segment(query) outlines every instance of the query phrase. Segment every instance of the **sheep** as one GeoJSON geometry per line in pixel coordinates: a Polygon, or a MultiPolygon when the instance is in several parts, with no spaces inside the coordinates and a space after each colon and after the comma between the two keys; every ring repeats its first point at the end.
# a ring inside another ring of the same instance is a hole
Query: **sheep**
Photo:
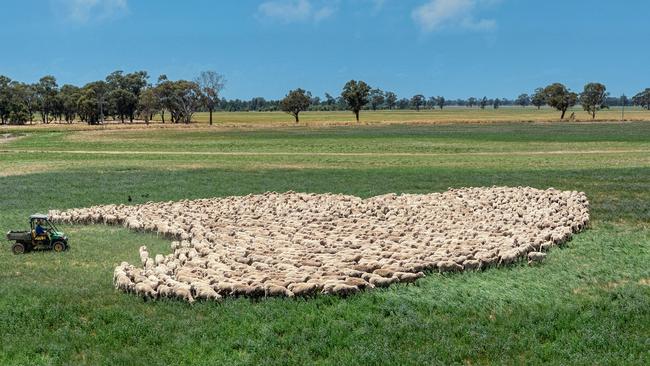
{"type": "Polygon", "coordinates": [[[157,294],[155,290],[146,282],[141,282],[136,284],[134,288],[135,292],[137,295],[142,297],[146,300],[147,299],[155,299],[157,294]]]}
{"type": "Polygon", "coordinates": [[[197,282],[193,283],[194,297],[199,299],[214,300],[220,300],[222,297],[209,285],[204,283],[197,282]]]}
{"type": "Polygon", "coordinates": [[[175,296],[179,298],[187,301],[190,303],[194,303],[195,301],[192,295],[192,287],[187,284],[177,283],[172,287],[172,291],[175,296]]]}
{"type": "Polygon", "coordinates": [[[293,297],[294,293],[282,286],[276,285],[267,285],[265,288],[265,296],[269,297],[270,296],[280,296],[293,297]]]}
{"type": "Polygon", "coordinates": [[[119,289],[124,291],[126,292],[130,292],[134,290],[134,286],[135,286],[131,279],[126,275],[124,274],[120,274],[114,279],[115,289],[119,289]]]}
{"type": "Polygon", "coordinates": [[[416,280],[424,277],[425,276],[423,272],[412,273],[402,272],[395,272],[395,277],[397,277],[400,282],[409,283],[415,282],[416,280]]]}
{"type": "Polygon", "coordinates": [[[292,292],[295,296],[308,296],[314,294],[317,290],[318,292],[319,288],[318,284],[312,283],[295,283],[288,286],[288,290],[292,292]]]}
{"type": "Polygon", "coordinates": [[[372,276],[369,280],[369,281],[373,286],[378,287],[387,287],[394,283],[395,283],[399,280],[398,279],[394,277],[390,278],[387,278],[379,276],[372,276]]]}
{"type": "Polygon", "coordinates": [[[442,272],[456,272],[461,271],[465,268],[463,266],[453,261],[440,261],[437,266],[439,271],[442,272]]]}
{"type": "Polygon", "coordinates": [[[139,249],[141,268],[122,263],[113,270],[114,285],[121,291],[134,291],[137,284],[140,293],[148,286],[162,297],[177,295],[175,287],[182,285],[178,297],[185,299],[206,297],[214,295],[211,291],[221,296],[304,296],[319,292],[345,294],[356,291],[345,288],[350,285],[358,290],[388,286],[396,282],[414,282],[429,270],[448,272],[479,270],[492,265],[507,265],[526,257],[531,264],[543,260],[543,254],[554,246],[563,244],[589,225],[589,201],[583,192],[563,192],[555,189],[541,190],[526,187],[452,188],[446,192],[423,195],[387,195],[364,199],[342,195],[303,194],[292,192],[174,202],[147,203],[135,206],[113,205],[50,212],[52,220],[73,223],[101,223],[124,226],[133,230],[153,231],[170,238],[171,255],[150,257],[145,245],[139,249]],[[185,285],[195,292],[187,296],[185,285]]]}
{"type": "Polygon", "coordinates": [[[528,256],[528,264],[531,265],[535,263],[539,263],[546,259],[547,254],[546,253],[538,252],[529,252],[527,258],[528,256]]]}

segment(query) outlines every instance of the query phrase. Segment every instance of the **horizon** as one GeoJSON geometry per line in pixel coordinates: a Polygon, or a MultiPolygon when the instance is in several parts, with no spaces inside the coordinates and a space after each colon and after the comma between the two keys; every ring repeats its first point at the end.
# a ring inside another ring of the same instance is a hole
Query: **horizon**
{"type": "Polygon", "coordinates": [[[561,82],[577,93],[587,82],[603,82],[613,97],[633,95],[649,86],[650,80],[641,74],[650,59],[650,52],[636,42],[649,36],[644,15],[650,11],[650,3],[630,0],[624,7],[613,7],[610,2],[577,1],[562,5],[564,12],[556,15],[552,10],[559,0],[546,1],[544,7],[507,0],[418,0],[398,2],[394,0],[273,0],[218,4],[205,0],[195,1],[191,6],[150,1],[114,0],[28,0],[20,3],[3,4],[6,20],[0,26],[6,49],[14,50],[0,59],[0,73],[18,81],[33,82],[46,75],[55,75],[59,84],[83,85],[94,80],[102,80],[112,71],[148,71],[151,83],[162,73],[173,79],[193,79],[202,70],[213,70],[224,75],[228,81],[222,97],[246,100],[256,97],[277,100],[293,89],[304,88],[317,97],[329,93],[337,97],[345,82],[351,79],[364,80],[374,87],[394,92],[401,97],[442,95],[449,99],[466,99],[470,96],[512,99],[554,82],[561,82]],[[530,41],[537,35],[544,35],[542,40],[530,41]]]}

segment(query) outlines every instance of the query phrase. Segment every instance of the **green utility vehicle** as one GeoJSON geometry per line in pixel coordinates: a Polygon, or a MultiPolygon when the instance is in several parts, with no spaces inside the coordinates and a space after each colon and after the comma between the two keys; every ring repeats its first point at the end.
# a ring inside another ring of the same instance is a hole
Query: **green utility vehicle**
{"type": "Polygon", "coordinates": [[[9,231],[7,234],[7,239],[14,242],[12,245],[12,252],[15,254],[23,254],[32,250],[53,250],[56,252],[62,252],[68,249],[68,237],[61,231],[49,220],[47,215],[40,214],[36,214],[29,217],[31,230],[27,231],[9,231]]]}

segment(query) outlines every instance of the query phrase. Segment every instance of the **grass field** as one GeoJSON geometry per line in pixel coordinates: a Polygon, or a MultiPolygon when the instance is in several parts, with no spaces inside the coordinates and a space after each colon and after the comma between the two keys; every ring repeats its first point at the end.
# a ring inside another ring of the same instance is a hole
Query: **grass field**
{"type": "MultiPolygon", "coordinates": [[[[560,112],[548,107],[544,107],[539,110],[534,107],[503,107],[496,110],[490,107],[483,110],[479,108],[449,107],[442,110],[437,110],[424,109],[420,111],[410,110],[401,110],[361,111],[361,124],[398,123],[419,123],[484,122],[551,122],[560,120],[560,112]]],[[[213,112],[213,123],[218,126],[251,126],[258,127],[268,125],[294,125],[294,120],[292,116],[283,112],[213,112]]],[[[301,112],[300,117],[300,125],[327,125],[356,124],[353,113],[346,111],[334,111],[332,112],[301,112]]],[[[626,107],[623,119],[627,121],[650,121],[650,111],[637,107],[626,107]]],[[[595,121],[620,121],[623,116],[621,108],[617,107],[598,111],[595,121]]],[[[591,115],[583,111],[581,107],[574,107],[568,111],[566,115],[567,120],[573,112],[577,121],[588,122],[592,121],[591,115]]],[[[207,124],[209,120],[209,114],[205,112],[194,113],[193,120],[195,124],[207,124]]],[[[159,123],[162,116],[156,115],[154,123],[159,123]]],[[[169,115],[165,114],[166,122],[169,123],[169,115]]]]}
{"type": "Polygon", "coordinates": [[[99,204],[126,203],[130,194],[137,202],[248,194],[269,191],[338,192],[366,197],[389,192],[426,193],[454,187],[498,185],[548,187],[587,192],[592,205],[592,227],[564,246],[553,250],[544,264],[533,268],[523,264],[481,272],[447,275],[431,274],[414,285],[400,285],[347,298],[281,299],[262,300],[228,299],[221,303],[148,302],[112,289],[112,269],[123,260],[137,262],[139,245],[147,245],[152,253],[169,253],[169,243],[157,237],[106,226],[65,226],[73,248],[62,256],[43,252],[14,257],[6,244],[0,250],[0,364],[361,364],[365,365],[478,364],[650,364],[650,123],[494,123],[488,124],[397,124],[325,127],[112,129],[87,130],[61,127],[0,129],[0,134],[16,132],[27,135],[0,143],[0,231],[24,228],[29,213],[99,204]]]}
{"type": "MultiPolygon", "coordinates": [[[[534,107],[503,107],[496,110],[490,107],[483,110],[478,108],[448,107],[442,110],[436,110],[424,109],[420,111],[411,110],[373,111],[361,111],[361,123],[376,123],[389,122],[393,123],[406,122],[435,123],[466,122],[525,122],[560,121],[560,112],[548,107],[538,110],[534,107]]],[[[221,124],[249,124],[272,123],[293,123],[293,117],[283,112],[218,112],[213,115],[214,122],[221,124]]],[[[300,114],[301,123],[355,123],[353,114],[348,111],[337,111],[333,112],[304,112],[300,114]]],[[[650,111],[644,109],[627,107],[625,111],[625,120],[632,121],[650,121],[650,111]]],[[[621,121],[622,113],[620,108],[615,107],[597,112],[596,121],[621,121]]],[[[592,121],[592,117],[580,107],[576,107],[567,112],[566,119],[574,112],[576,121],[592,121]]],[[[207,123],[209,119],[209,113],[197,113],[193,119],[200,123],[207,123]]]]}

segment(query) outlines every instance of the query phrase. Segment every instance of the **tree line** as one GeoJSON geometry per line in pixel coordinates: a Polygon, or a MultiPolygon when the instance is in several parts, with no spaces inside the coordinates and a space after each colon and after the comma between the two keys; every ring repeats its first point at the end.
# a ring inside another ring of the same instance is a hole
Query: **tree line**
{"type": "Polygon", "coordinates": [[[33,120],[36,114],[43,123],[49,123],[56,120],[71,123],[77,119],[92,125],[103,123],[107,119],[124,122],[127,120],[132,122],[137,118],[148,123],[158,114],[164,124],[166,117],[172,123],[190,123],[195,112],[201,110],[210,111],[210,123],[212,123],[212,113],[220,100],[220,94],[226,82],[223,76],[213,71],[207,71],[200,73],[195,80],[169,80],[165,75],[161,75],[155,84],[149,83],[149,75],[144,71],[129,73],[114,71],[103,80],[91,82],[81,87],[68,84],[59,87],[54,76],[45,76],[36,83],[28,84],[12,80],[5,76],[0,76],[0,118],[3,124],[23,124],[33,120]]]}
{"type": "MultiPolygon", "coordinates": [[[[456,100],[455,105],[474,107],[484,109],[490,106],[496,110],[503,105],[518,105],[524,107],[531,105],[539,109],[546,105],[556,109],[561,113],[560,119],[564,119],[567,111],[579,103],[594,120],[598,111],[614,106],[627,106],[630,102],[625,95],[618,98],[612,98],[606,90],[606,86],[601,83],[593,82],[585,85],[581,94],[573,92],[561,83],[554,83],[542,88],[537,88],[532,95],[524,94],[519,95],[515,100],[480,98],[471,97],[466,100],[456,100]]],[[[427,98],[421,94],[415,95],[409,99],[404,98],[398,100],[395,94],[391,92],[384,92],[379,89],[374,89],[364,82],[351,80],[344,87],[339,99],[330,98],[332,105],[338,105],[354,113],[358,122],[361,109],[392,109],[397,108],[402,109],[411,108],[418,111],[424,108],[433,109],[437,108],[442,109],[451,103],[441,96],[427,98]]],[[[309,92],[302,89],[297,89],[289,92],[284,99],[280,101],[280,109],[294,116],[296,122],[299,122],[299,112],[313,110],[313,106],[317,105],[309,92]]],[[[632,97],[632,104],[650,110],[650,87],[632,97]]]]}
{"type": "Polygon", "coordinates": [[[344,85],[340,94],[336,97],[326,92],[323,99],[301,88],[290,91],[282,100],[268,100],[258,97],[247,100],[220,98],[226,82],[223,75],[213,71],[203,71],[193,80],[170,80],[164,75],[159,76],[154,84],[150,82],[148,73],[144,71],[128,73],[115,71],[102,80],[91,82],[81,87],[68,84],[59,87],[55,77],[47,75],[34,84],[22,83],[0,75],[0,119],[3,124],[24,124],[37,118],[44,123],[58,121],[70,123],[77,120],[93,125],[109,120],[124,122],[139,119],[148,123],[156,117],[164,123],[190,123],[194,114],[199,111],[209,112],[209,123],[213,124],[213,111],[283,111],[292,115],[298,123],[300,113],[304,111],[333,111],[350,110],[358,121],[362,110],[403,110],[442,109],[448,106],[457,106],[473,108],[499,108],[503,106],[542,107],[547,105],[558,110],[564,120],[567,111],[578,103],[594,118],[599,110],[613,106],[637,105],[650,110],[650,88],[640,92],[629,100],[625,95],[619,98],[611,97],[602,83],[587,83],[581,93],[573,92],[559,82],[537,89],[531,94],[521,94],[516,99],[498,98],[490,99],[486,97],[449,100],[442,96],[426,96],[420,93],[409,98],[399,98],[396,93],[372,87],[363,81],[352,80],[344,85]]]}

